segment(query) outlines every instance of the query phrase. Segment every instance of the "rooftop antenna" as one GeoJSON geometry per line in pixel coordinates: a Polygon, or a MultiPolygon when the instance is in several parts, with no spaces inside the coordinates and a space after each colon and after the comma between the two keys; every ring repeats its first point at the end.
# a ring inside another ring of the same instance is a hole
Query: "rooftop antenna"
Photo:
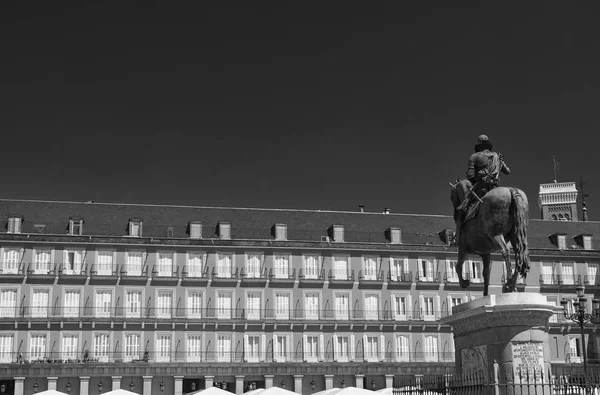
{"type": "Polygon", "coordinates": [[[589,196],[589,194],[584,193],[584,185],[587,183],[582,179],[584,178],[580,177],[581,201],[582,207],[582,212],[583,222],[588,221],[587,209],[586,204],[585,198],[589,196]]]}
{"type": "Polygon", "coordinates": [[[559,168],[559,165],[555,158],[554,154],[553,156],[553,160],[554,176],[554,183],[557,183],[557,172],[559,168]]]}

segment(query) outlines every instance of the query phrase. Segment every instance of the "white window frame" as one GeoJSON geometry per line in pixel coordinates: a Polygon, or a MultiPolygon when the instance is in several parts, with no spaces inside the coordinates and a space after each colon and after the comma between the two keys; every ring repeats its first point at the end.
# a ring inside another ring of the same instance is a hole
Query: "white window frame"
{"type": "Polygon", "coordinates": [[[351,335],[346,333],[341,334],[334,334],[332,344],[333,342],[334,361],[339,362],[350,362],[351,335]]]}
{"type": "Polygon", "coordinates": [[[333,258],[333,270],[332,268],[333,279],[338,280],[348,280],[350,275],[349,276],[350,268],[350,255],[334,255],[333,258]]]}
{"type": "Polygon", "coordinates": [[[566,285],[574,285],[575,283],[575,278],[576,274],[575,270],[575,266],[574,262],[562,262],[561,265],[561,275],[562,283],[566,285]]]}
{"type": "Polygon", "coordinates": [[[143,332],[137,332],[123,331],[123,362],[130,362],[134,360],[139,360],[143,352],[143,332]],[[131,338],[132,339],[137,339],[137,344],[127,341],[131,338]]]}
{"type": "Polygon", "coordinates": [[[156,318],[165,319],[170,319],[175,316],[174,311],[174,307],[175,293],[174,289],[166,289],[160,288],[156,290],[155,298],[156,296],[156,318]],[[163,296],[167,296],[165,295],[170,295],[169,302],[170,300],[169,306],[162,304],[164,303],[163,296]]]}
{"type": "Polygon", "coordinates": [[[114,293],[114,289],[110,288],[94,288],[94,297],[95,317],[100,318],[107,318],[112,316],[113,309],[114,293]],[[106,297],[99,298],[99,294],[110,295],[110,300],[107,306],[106,297]]]}
{"type": "Polygon", "coordinates": [[[24,255],[24,248],[2,247],[2,274],[18,274],[24,255]]]}
{"type": "Polygon", "coordinates": [[[4,287],[0,289],[0,318],[12,318],[17,316],[18,301],[20,293],[20,289],[16,287],[4,287]]]}
{"type": "Polygon", "coordinates": [[[290,265],[291,259],[289,254],[280,253],[276,253],[274,256],[274,278],[279,279],[289,279],[290,273],[291,272],[290,265]]]}
{"type": "Polygon", "coordinates": [[[186,317],[193,319],[198,319],[202,318],[203,314],[204,302],[204,290],[196,288],[186,289],[186,298],[185,303],[186,309],[186,317]]]}
{"type": "Polygon", "coordinates": [[[335,320],[343,321],[347,321],[351,319],[351,294],[348,292],[334,292],[334,314],[335,320]],[[345,309],[343,309],[343,303],[338,303],[338,300],[343,300],[341,299],[345,299],[346,303],[345,309]]]}
{"type": "Polygon", "coordinates": [[[144,297],[144,288],[139,288],[128,287],[124,289],[124,296],[125,318],[142,318],[143,307],[144,297]],[[136,294],[139,295],[138,303],[135,303],[134,299],[129,297],[130,293],[132,295],[136,294]]]}
{"type": "Polygon", "coordinates": [[[146,252],[138,250],[130,250],[126,251],[125,262],[125,271],[127,276],[142,276],[144,267],[146,262],[147,254],[146,252]],[[139,269],[138,266],[138,257],[139,259],[139,269]]]}
{"type": "Polygon", "coordinates": [[[425,362],[438,362],[440,356],[439,349],[439,345],[440,343],[439,338],[439,334],[423,334],[423,353],[425,362]],[[433,339],[431,341],[432,344],[430,344],[429,339],[433,339]]]}
{"type": "Polygon", "coordinates": [[[172,277],[176,270],[176,256],[175,252],[171,251],[158,251],[156,255],[156,275],[159,277],[172,277]]]}
{"type": "Polygon", "coordinates": [[[266,333],[249,332],[244,334],[244,360],[247,362],[261,362],[265,360],[266,352],[266,333]]]}
{"type": "Polygon", "coordinates": [[[321,333],[305,333],[303,336],[303,353],[305,362],[321,362],[324,358],[324,335],[321,333]]]}
{"type": "Polygon", "coordinates": [[[410,314],[411,310],[411,304],[412,302],[410,293],[393,293],[391,297],[391,302],[393,309],[393,318],[398,321],[404,321],[412,319],[412,315],[410,314]],[[399,308],[398,298],[404,298],[404,304],[403,309],[399,308]]]}
{"type": "Polygon", "coordinates": [[[48,350],[49,337],[49,333],[45,332],[40,332],[36,331],[34,332],[30,332],[28,338],[29,343],[28,350],[29,360],[32,361],[42,360],[46,357],[48,350]],[[36,344],[38,342],[44,344],[36,344]],[[43,339],[43,341],[40,340],[43,339]]]}
{"type": "Polygon", "coordinates": [[[79,359],[79,347],[81,340],[81,336],[80,332],[73,332],[69,331],[67,332],[61,332],[60,339],[60,359],[67,361],[70,360],[75,360],[79,359]],[[67,342],[66,339],[75,339],[74,344],[68,344],[73,342],[67,342]]]}
{"type": "Polygon", "coordinates": [[[7,233],[12,233],[17,234],[21,233],[22,226],[23,220],[22,216],[9,216],[7,222],[7,233]]]}
{"type": "Polygon", "coordinates": [[[186,265],[187,277],[199,278],[203,276],[207,258],[206,252],[197,251],[199,252],[188,252],[186,258],[186,265]]]}
{"type": "Polygon", "coordinates": [[[390,276],[392,281],[403,281],[406,276],[410,273],[409,266],[409,262],[407,257],[400,257],[394,256],[390,258],[389,262],[390,270],[390,276]]]}
{"type": "Polygon", "coordinates": [[[217,254],[217,258],[216,271],[217,277],[222,278],[232,278],[235,266],[235,254],[231,252],[221,252],[217,254]],[[226,259],[229,258],[229,261],[226,259]]]}
{"type": "Polygon", "coordinates": [[[318,279],[321,271],[321,259],[320,255],[316,254],[304,254],[303,257],[304,279],[318,279]]]}
{"type": "Polygon", "coordinates": [[[231,333],[215,333],[216,343],[216,362],[232,362],[232,348],[233,337],[231,333]]]}
{"type": "Polygon", "coordinates": [[[95,263],[96,263],[95,267],[96,275],[103,276],[111,276],[114,272],[113,268],[115,267],[115,250],[95,250],[95,263]],[[100,262],[103,261],[106,259],[101,259],[101,257],[107,257],[110,256],[110,262],[104,261],[106,262],[100,262]]]}
{"type": "Polygon", "coordinates": [[[292,334],[290,333],[273,333],[273,348],[274,362],[285,362],[290,359],[290,355],[292,334]]]}
{"type": "Polygon", "coordinates": [[[34,248],[32,252],[33,261],[32,274],[49,274],[53,270],[54,254],[54,250],[51,248],[34,248]]]}
{"type": "Polygon", "coordinates": [[[83,233],[83,220],[81,219],[70,219],[69,222],[69,235],[82,235],[83,233]],[[77,232],[75,231],[78,230],[77,232]]]}
{"type": "Polygon", "coordinates": [[[203,332],[185,332],[185,354],[186,362],[201,362],[203,358],[202,358],[204,346],[203,343],[203,332]]]}
{"type": "Polygon", "coordinates": [[[418,259],[418,270],[419,280],[423,282],[433,282],[436,274],[436,269],[435,265],[436,261],[433,257],[423,257],[418,259]]]}
{"type": "Polygon", "coordinates": [[[172,332],[164,332],[156,332],[154,341],[155,347],[155,362],[164,363],[171,362],[172,356],[173,345],[174,337],[172,332]]]}
{"type": "Polygon", "coordinates": [[[52,298],[52,289],[47,287],[37,287],[31,289],[31,297],[30,316],[36,318],[46,318],[50,316],[50,305],[52,298]],[[46,306],[38,305],[36,301],[36,294],[47,294],[46,306]]]}
{"type": "Polygon", "coordinates": [[[138,219],[131,219],[129,220],[128,231],[128,236],[131,237],[142,237],[142,229],[143,221],[138,219]]]}
{"type": "Polygon", "coordinates": [[[363,292],[363,309],[364,313],[363,317],[367,320],[379,320],[379,317],[381,305],[381,297],[380,293],[376,292],[363,292]],[[372,305],[374,299],[376,306],[372,305]]]}
{"type": "Polygon", "coordinates": [[[247,290],[246,293],[246,298],[245,315],[247,320],[260,320],[261,318],[262,307],[263,293],[257,290],[247,290]],[[257,295],[258,297],[258,303],[254,300],[257,295]],[[258,304],[256,305],[250,305],[252,299],[253,304],[258,304]]]}
{"type": "Polygon", "coordinates": [[[64,248],[63,251],[63,264],[62,273],[66,275],[79,275],[82,271],[83,266],[84,268],[84,263],[86,252],[85,250],[72,248],[64,248]],[[73,260],[71,263],[70,259],[72,253],[73,260]]]}
{"type": "Polygon", "coordinates": [[[83,291],[81,287],[75,288],[69,287],[63,289],[62,295],[63,303],[63,317],[72,318],[80,317],[81,302],[83,293],[83,291]],[[78,295],[75,302],[72,297],[67,295],[78,295]]]}
{"type": "Polygon", "coordinates": [[[377,280],[378,272],[378,258],[380,258],[376,256],[368,255],[362,257],[362,261],[363,279],[366,280],[377,280]]]}
{"type": "Polygon", "coordinates": [[[289,320],[291,317],[291,306],[292,296],[290,291],[276,291],[274,296],[275,302],[275,320],[289,320]],[[286,298],[287,298],[287,305],[284,310],[283,305],[279,302],[286,298]],[[282,297],[280,301],[280,296],[282,297]]]}
{"type": "Polygon", "coordinates": [[[590,285],[596,285],[598,282],[598,277],[600,274],[600,265],[597,263],[588,263],[586,273],[587,271],[588,280],[590,285]]]}
{"type": "Polygon", "coordinates": [[[110,358],[110,354],[112,349],[112,339],[111,332],[102,331],[98,331],[93,333],[92,340],[92,358],[96,359],[100,362],[108,362],[110,358]],[[100,339],[104,340],[101,342],[98,340],[100,339]]]}
{"type": "Polygon", "coordinates": [[[262,253],[254,252],[247,252],[245,255],[245,268],[246,278],[261,278],[261,273],[263,258],[264,255],[262,253]]]}
{"type": "Polygon", "coordinates": [[[215,294],[216,302],[216,319],[231,319],[233,316],[233,304],[234,296],[233,291],[229,290],[217,290],[215,294]],[[221,300],[225,301],[225,300],[229,299],[229,308],[224,304],[222,304],[221,300]]]}
{"type": "Polygon", "coordinates": [[[308,320],[318,320],[320,316],[321,302],[321,292],[304,292],[303,296],[304,318],[308,320]],[[314,305],[314,303],[316,299],[316,310],[314,305]]]}
{"type": "Polygon", "coordinates": [[[411,333],[396,333],[395,336],[395,350],[396,362],[409,362],[410,357],[411,333]]]}
{"type": "Polygon", "coordinates": [[[0,332],[0,363],[10,363],[14,362],[13,359],[13,355],[15,344],[15,333],[9,332],[0,332]]]}
{"type": "Polygon", "coordinates": [[[195,221],[190,221],[189,226],[189,237],[192,239],[202,239],[202,223],[195,221]]]}

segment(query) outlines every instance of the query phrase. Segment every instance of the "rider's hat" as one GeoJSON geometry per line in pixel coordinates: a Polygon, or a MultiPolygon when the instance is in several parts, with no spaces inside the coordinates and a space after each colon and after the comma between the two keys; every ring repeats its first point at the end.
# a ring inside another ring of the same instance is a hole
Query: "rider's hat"
{"type": "Polygon", "coordinates": [[[486,149],[491,150],[492,150],[492,144],[488,137],[487,136],[483,134],[479,136],[477,141],[475,145],[475,151],[478,152],[486,149]]]}

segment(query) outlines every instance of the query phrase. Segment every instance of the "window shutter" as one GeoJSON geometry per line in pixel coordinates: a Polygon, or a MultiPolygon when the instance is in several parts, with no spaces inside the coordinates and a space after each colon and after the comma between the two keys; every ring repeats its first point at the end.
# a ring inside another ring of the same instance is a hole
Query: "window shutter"
{"type": "Polygon", "coordinates": [[[424,299],[423,295],[419,295],[419,319],[423,319],[424,312],[423,308],[424,304],[424,299]]]}
{"type": "Polygon", "coordinates": [[[349,353],[349,357],[350,361],[354,361],[355,357],[355,335],[353,334],[351,335],[350,336],[350,340],[349,349],[350,347],[349,353]]]}
{"type": "Polygon", "coordinates": [[[452,298],[449,294],[447,297],[447,314],[448,316],[452,314],[452,298]]]}
{"type": "Polygon", "coordinates": [[[396,295],[393,295],[392,293],[391,299],[392,299],[391,303],[392,307],[392,318],[395,319],[396,319],[398,309],[396,295]]]}
{"type": "Polygon", "coordinates": [[[363,357],[363,361],[366,361],[367,353],[367,334],[365,333],[363,333],[362,350],[363,357]]]}
{"type": "Polygon", "coordinates": [[[379,338],[380,342],[380,353],[379,357],[380,361],[385,361],[386,356],[385,355],[386,346],[385,341],[385,337],[382,333],[379,338]]]}
{"type": "Polygon", "coordinates": [[[65,250],[63,250],[63,266],[62,264],[63,270],[64,270],[68,268],[68,264],[67,266],[68,260],[68,252],[65,250]]]}
{"type": "Polygon", "coordinates": [[[407,303],[406,310],[407,320],[411,320],[413,319],[412,314],[413,307],[412,304],[412,297],[410,294],[406,296],[406,305],[407,303]]]}
{"type": "Polygon", "coordinates": [[[441,305],[440,296],[438,295],[436,295],[435,301],[434,312],[435,318],[436,320],[440,318],[441,305]]]}
{"type": "Polygon", "coordinates": [[[249,345],[248,336],[246,333],[244,336],[244,360],[247,361],[248,361],[248,357],[249,345]]]}
{"type": "Polygon", "coordinates": [[[272,344],[274,359],[275,362],[278,362],[278,356],[280,352],[276,334],[273,334],[272,343],[272,344]]]}
{"type": "Polygon", "coordinates": [[[266,359],[266,348],[267,344],[266,338],[266,334],[262,334],[260,339],[261,343],[261,351],[260,360],[263,361],[266,359]]]}
{"type": "Polygon", "coordinates": [[[423,268],[423,261],[422,259],[418,259],[418,276],[420,277],[424,277],[423,268]]]}
{"type": "Polygon", "coordinates": [[[337,361],[339,358],[340,350],[338,350],[338,336],[334,334],[333,337],[333,345],[334,361],[337,361]]]}
{"type": "Polygon", "coordinates": [[[308,361],[307,360],[308,352],[307,354],[308,346],[307,335],[303,335],[303,355],[304,361],[308,361]]]}
{"type": "Polygon", "coordinates": [[[325,360],[325,347],[324,336],[325,335],[321,334],[319,336],[319,358],[321,361],[325,360]]]}

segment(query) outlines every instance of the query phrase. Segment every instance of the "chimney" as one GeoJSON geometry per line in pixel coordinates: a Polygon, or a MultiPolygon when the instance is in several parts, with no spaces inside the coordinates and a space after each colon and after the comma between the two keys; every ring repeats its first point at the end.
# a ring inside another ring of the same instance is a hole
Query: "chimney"
{"type": "Polygon", "coordinates": [[[364,213],[364,211],[365,205],[360,204],[359,206],[358,204],[359,212],[364,213]]]}
{"type": "Polygon", "coordinates": [[[382,213],[386,214],[389,214],[390,212],[390,208],[386,208],[388,207],[384,208],[384,212],[382,213]]]}

